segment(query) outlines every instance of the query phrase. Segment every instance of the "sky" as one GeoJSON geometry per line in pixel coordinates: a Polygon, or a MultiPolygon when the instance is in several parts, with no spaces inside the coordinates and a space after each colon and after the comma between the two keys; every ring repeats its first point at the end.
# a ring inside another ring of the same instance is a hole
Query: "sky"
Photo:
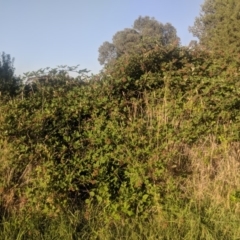
{"type": "Polygon", "coordinates": [[[94,74],[98,73],[102,68],[98,61],[98,49],[104,41],[112,42],[113,35],[117,32],[132,27],[135,20],[140,16],[146,16],[153,17],[158,21],[164,24],[168,22],[175,27],[183,45],[188,45],[190,41],[195,39],[188,30],[188,27],[193,25],[195,17],[199,16],[200,10],[204,0],[0,0],[0,53],[4,52],[11,55],[14,59],[15,74],[18,76],[30,71],[37,71],[38,69],[47,67],[54,68],[60,65],[76,66],[80,64],[79,69],[88,69],[94,74]]]}

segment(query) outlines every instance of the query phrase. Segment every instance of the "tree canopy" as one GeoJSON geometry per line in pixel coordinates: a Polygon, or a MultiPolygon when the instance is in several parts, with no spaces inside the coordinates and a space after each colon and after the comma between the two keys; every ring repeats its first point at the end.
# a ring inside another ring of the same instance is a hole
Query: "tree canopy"
{"type": "Polygon", "coordinates": [[[152,48],[156,43],[162,46],[165,46],[177,41],[179,41],[176,30],[173,26],[169,23],[164,24],[148,16],[144,17],[140,16],[139,18],[135,20],[132,28],[126,28],[122,31],[118,31],[112,38],[112,43],[105,41],[99,48],[99,56],[98,61],[99,59],[100,64],[105,64],[127,53],[136,52],[140,46],[141,43],[148,43],[148,47],[152,48]]]}
{"type": "Polygon", "coordinates": [[[198,37],[201,45],[205,46],[207,49],[226,53],[231,56],[234,52],[239,54],[240,46],[240,0],[206,0],[202,6],[200,16],[196,18],[193,26],[188,29],[192,32],[194,36],[198,37]]]}
{"type": "Polygon", "coordinates": [[[0,96],[3,96],[8,95],[11,97],[16,95],[19,88],[20,87],[21,79],[14,76],[14,70],[15,70],[13,66],[14,62],[14,60],[9,54],[5,54],[4,51],[1,56],[0,63],[0,96]]]}

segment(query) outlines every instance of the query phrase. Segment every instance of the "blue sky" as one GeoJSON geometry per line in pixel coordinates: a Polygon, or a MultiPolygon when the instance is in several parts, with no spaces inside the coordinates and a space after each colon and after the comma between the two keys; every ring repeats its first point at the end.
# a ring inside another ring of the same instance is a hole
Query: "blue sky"
{"type": "Polygon", "coordinates": [[[188,31],[188,27],[193,25],[195,17],[199,15],[200,11],[200,7],[204,0],[0,0],[0,21],[1,25],[0,48],[0,52],[5,52],[15,58],[14,66],[16,75],[21,75],[25,72],[31,71],[35,71],[41,68],[49,67],[53,68],[59,65],[63,65],[74,66],[80,63],[80,69],[86,68],[93,73],[97,73],[102,67],[98,62],[98,47],[105,41],[111,41],[113,36],[116,32],[133,26],[134,21],[140,16],[148,16],[153,17],[160,22],[165,23],[169,22],[175,27],[183,45],[187,45],[194,37],[188,31]]]}

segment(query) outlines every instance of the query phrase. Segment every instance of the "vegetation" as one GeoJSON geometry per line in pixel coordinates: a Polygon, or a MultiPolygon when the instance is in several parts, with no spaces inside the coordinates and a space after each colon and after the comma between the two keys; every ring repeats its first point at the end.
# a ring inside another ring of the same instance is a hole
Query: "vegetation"
{"type": "Polygon", "coordinates": [[[195,22],[193,27],[190,27],[190,31],[197,37],[199,38],[201,44],[206,47],[210,50],[214,51],[218,51],[219,53],[223,53],[231,58],[234,54],[238,55],[240,50],[240,45],[239,41],[240,35],[240,27],[239,23],[240,19],[240,2],[237,0],[206,0],[202,6],[202,10],[200,16],[196,18],[195,22]]]}
{"type": "Polygon", "coordinates": [[[14,76],[14,70],[15,70],[13,66],[14,61],[9,54],[5,54],[4,51],[1,56],[0,65],[0,98],[2,99],[8,97],[12,97],[16,96],[19,92],[21,85],[21,79],[18,77],[14,76]]]}
{"type": "Polygon", "coordinates": [[[0,239],[180,239],[240,239],[240,151],[240,104],[239,59],[227,57],[199,46],[190,48],[182,47],[177,43],[164,46],[157,43],[148,48],[148,42],[141,42],[137,52],[124,54],[106,65],[102,74],[84,77],[86,70],[77,71],[77,68],[44,69],[34,73],[39,77],[27,82],[20,94],[0,105],[0,193],[0,239]],[[71,78],[66,75],[67,69],[79,72],[79,77],[71,78]]]}
{"type": "Polygon", "coordinates": [[[145,46],[151,49],[157,44],[162,46],[166,46],[175,42],[175,43],[179,41],[179,39],[177,36],[176,29],[169,23],[163,24],[154,19],[147,16],[145,17],[140,17],[134,21],[133,28],[127,28],[121,31],[118,31],[113,37],[113,41],[114,42],[110,43],[106,40],[99,48],[99,57],[98,59],[100,64],[106,64],[116,59],[125,54],[130,53],[141,51],[141,43],[145,43],[145,46]]]}

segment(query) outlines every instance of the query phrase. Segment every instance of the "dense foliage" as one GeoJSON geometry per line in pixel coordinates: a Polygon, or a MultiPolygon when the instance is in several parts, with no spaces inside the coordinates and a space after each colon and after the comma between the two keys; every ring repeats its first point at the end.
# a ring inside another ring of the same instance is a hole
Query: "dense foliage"
{"type": "Polygon", "coordinates": [[[240,48],[239,37],[240,39],[240,2],[237,0],[205,0],[202,6],[202,10],[200,16],[196,18],[194,26],[190,27],[190,31],[197,37],[199,38],[201,44],[206,47],[210,50],[214,51],[218,51],[218,54],[221,53],[227,54],[230,58],[235,54],[239,54],[240,48]]]}
{"type": "Polygon", "coordinates": [[[113,62],[109,62],[100,74],[86,77],[86,70],[77,71],[76,68],[45,69],[25,74],[28,79],[19,94],[13,98],[1,100],[0,111],[0,230],[6,238],[25,239],[158,239],[160,235],[164,239],[238,239],[240,235],[239,225],[240,193],[240,81],[240,58],[236,55],[230,57],[197,45],[190,48],[181,46],[177,43],[164,46],[158,42],[149,38],[148,42],[138,43],[138,51],[121,55],[113,62]],[[76,78],[68,77],[66,70],[74,70],[81,75],[76,78]]]}
{"type": "MultiPolygon", "coordinates": [[[[156,193],[159,201],[164,201],[167,183],[171,178],[188,172],[187,156],[179,157],[182,146],[191,146],[209,135],[215,135],[218,142],[224,141],[239,141],[239,84],[237,70],[240,62],[225,63],[217,60],[207,52],[200,49],[190,50],[186,48],[175,46],[164,48],[156,46],[155,49],[134,55],[125,55],[112,66],[108,67],[101,80],[92,79],[84,82],[62,81],[60,85],[52,84],[44,85],[36,91],[22,99],[18,98],[9,102],[1,107],[2,116],[1,123],[1,138],[12,144],[14,156],[9,163],[11,167],[11,180],[4,191],[17,188],[14,192],[14,202],[24,198],[28,207],[41,209],[54,208],[60,204],[78,204],[94,202],[103,203],[112,211],[122,212],[131,215],[144,212],[146,207],[151,207],[156,193]],[[172,144],[176,145],[177,152],[167,152],[172,144]],[[151,112],[151,108],[160,108],[158,114],[151,112]],[[173,172],[171,166],[176,166],[173,172]]],[[[61,78],[57,74],[54,78],[61,78]]]]}

